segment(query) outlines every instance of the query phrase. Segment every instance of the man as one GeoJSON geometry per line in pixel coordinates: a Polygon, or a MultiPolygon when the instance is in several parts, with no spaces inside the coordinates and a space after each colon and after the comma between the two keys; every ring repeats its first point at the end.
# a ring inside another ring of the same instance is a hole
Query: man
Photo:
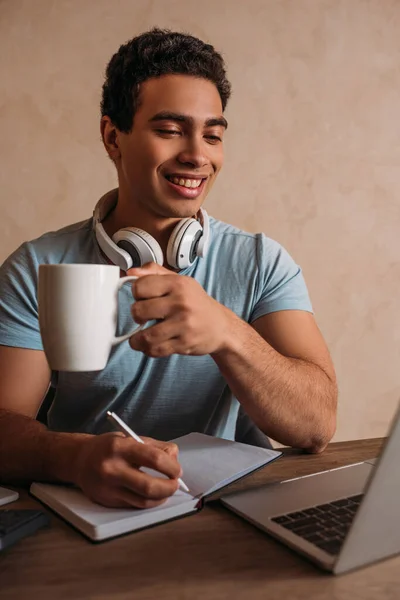
{"type": "MultiPolygon", "coordinates": [[[[106,237],[114,245],[121,230],[133,227],[159,247],[154,262],[127,271],[140,278],[129,288],[122,291],[119,329],[127,331],[132,314],[137,323],[149,322],[146,328],[112,351],[107,367],[99,373],[50,373],[42,348],[37,315],[37,271],[39,263],[111,263],[104,244],[100,247],[92,218],[22,245],[2,266],[0,277],[0,480],[4,482],[39,480],[71,482],[81,487],[91,499],[108,506],[150,507],[160,503],[176,491],[181,473],[175,445],[163,442],[194,430],[251,443],[268,445],[267,435],[285,444],[320,453],[334,433],[337,395],[335,376],[327,348],[315,322],[301,270],[280,245],[260,234],[252,235],[210,218],[209,248],[199,253],[197,247],[206,233],[207,219],[200,209],[223,164],[223,139],[227,124],[223,114],[230,92],[223,61],[214,48],[191,36],[154,29],[121,46],[108,65],[103,91],[101,129],[104,146],[118,173],[118,190],[106,196],[108,209],[100,220],[106,237]],[[186,267],[174,266],[175,230],[184,219],[200,220],[200,239],[194,239],[186,267]],[[143,445],[110,431],[105,419],[106,410],[116,410],[138,434],[152,437],[143,445]],[[46,427],[34,419],[51,382],[56,390],[46,427]],[[168,476],[157,478],[138,470],[145,465],[168,476]]],[[[120,243],[119,252],[129,250],[127,243],[120,243]]]]}

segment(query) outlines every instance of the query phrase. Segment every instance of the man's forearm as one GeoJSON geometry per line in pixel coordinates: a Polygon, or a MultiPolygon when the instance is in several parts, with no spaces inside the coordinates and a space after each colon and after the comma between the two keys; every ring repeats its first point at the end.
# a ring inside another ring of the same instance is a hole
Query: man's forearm
{"type": "Polygon", "coordinates": [[[299,359],[285,357],[275,350],[250,326],[238,318],[234,330],[234,337],[228,348],[212,356],[232,391],[257,426],[267,435],[281,443],[296,447],[305,448],[313,452],[320,452],[330,440],[335,430],[336,420],[337,386],[335,382],[317,365],[299,359]]]}
{"type": "Polygon", "coordinates": [[[48,430],[45,426],[32,418],[0,409],[0,483],[25,483],[33,481],[54,481],[73,482],[75,465],[78,454],[84,439],[89,437],[85,434],[74,434],[53,432],[48,430]]]}

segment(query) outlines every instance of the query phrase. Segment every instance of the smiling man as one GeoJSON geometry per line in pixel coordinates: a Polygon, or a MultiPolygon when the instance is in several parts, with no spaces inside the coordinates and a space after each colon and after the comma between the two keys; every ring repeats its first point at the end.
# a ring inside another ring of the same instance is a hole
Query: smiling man
{"type": "Polygon", "coordinates": [[[202,205],[223,165],[223,148],[227,121],[223,115],[231,92],[223,61],[213,47],[191,36],[157,29],[138,36],[122,46],[108,64],[101,106],[101,132],[105,150],[116,167],[119,188],[105,194],[96,204],[93,218],[25,243],[8,258],[0,270],[0,482],[40,480],[70,482],[80,486],[91,499],[108,506],[155,506],[176,491],[181,473],[176,446],[165,441],[195,431],[268,447],[269,438],[313,452],[322,451],[334,433],[337,396],[334,368],[315,320],[301,270],[281,246],[263,234],[249,234],[208,216],[202,205]],[[106,368],[100,372],[70,373],[49,371],[40,338],[37,301],[37,272],[39,263],[117,263],[122,271],[139,277],[132,287],[124,286],[120,295],[119,330],[126,331],[132,321],[149,324],[126,343],[114,348],[106,368]],[[144,445],[107,430],[106,410],[116,411],[138,434],[149,437],[144,445]],[[50,382],[55,396],[47,418],[47,427],[35,419],[50,382]],[[139,471],[142,466],[151,467],[169,476],[164,480],[139,471]]]}

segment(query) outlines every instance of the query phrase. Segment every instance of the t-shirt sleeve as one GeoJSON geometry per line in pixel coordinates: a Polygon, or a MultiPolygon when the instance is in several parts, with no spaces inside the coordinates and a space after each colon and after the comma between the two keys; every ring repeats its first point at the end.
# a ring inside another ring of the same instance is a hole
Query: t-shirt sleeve
{"type": "Polygon", "coordinates": [[[285,310],[301,310],[309,312],[313,312],[306,284],[301,269],[295,262],[289,254],[281,245],[262,234],[258,234],[257,240],[258,280],[257,299],[250,317],[250,324],[258,318],[269,313],[285,310]]]}
{"type": "Polygon", "coordinates": [[[40,333],[38,318],[37,287],[37,272],[38,268],[37,259],[30,243],[24,243],[7,259],[0,268],[0,345],[41,350],[43,349],[40,333]]]}

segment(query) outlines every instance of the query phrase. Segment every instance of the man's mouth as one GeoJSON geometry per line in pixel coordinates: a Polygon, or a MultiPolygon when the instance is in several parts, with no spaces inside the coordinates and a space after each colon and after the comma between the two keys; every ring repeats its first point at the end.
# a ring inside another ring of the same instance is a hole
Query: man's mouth
{"type": "Polygon", "coordinates": [[[204,179],[196,179],[182,178],[174,176],[168,176],[167,174],[166,178],[170,181],[176,185],[178,185],[187,188],[194,189],[199,187],[202,183],[204,179]]]}
{"type": "Polygon", "coordinates": [[[193,178],[185,178],[180,176],[174,175],[165,175],[165,178],[168,183],[169,187],[178,195],[183,198],[190,199],[194,199],[198,197],[203,191],[208,177],[203,178],[199,177],[193,178]]]}

